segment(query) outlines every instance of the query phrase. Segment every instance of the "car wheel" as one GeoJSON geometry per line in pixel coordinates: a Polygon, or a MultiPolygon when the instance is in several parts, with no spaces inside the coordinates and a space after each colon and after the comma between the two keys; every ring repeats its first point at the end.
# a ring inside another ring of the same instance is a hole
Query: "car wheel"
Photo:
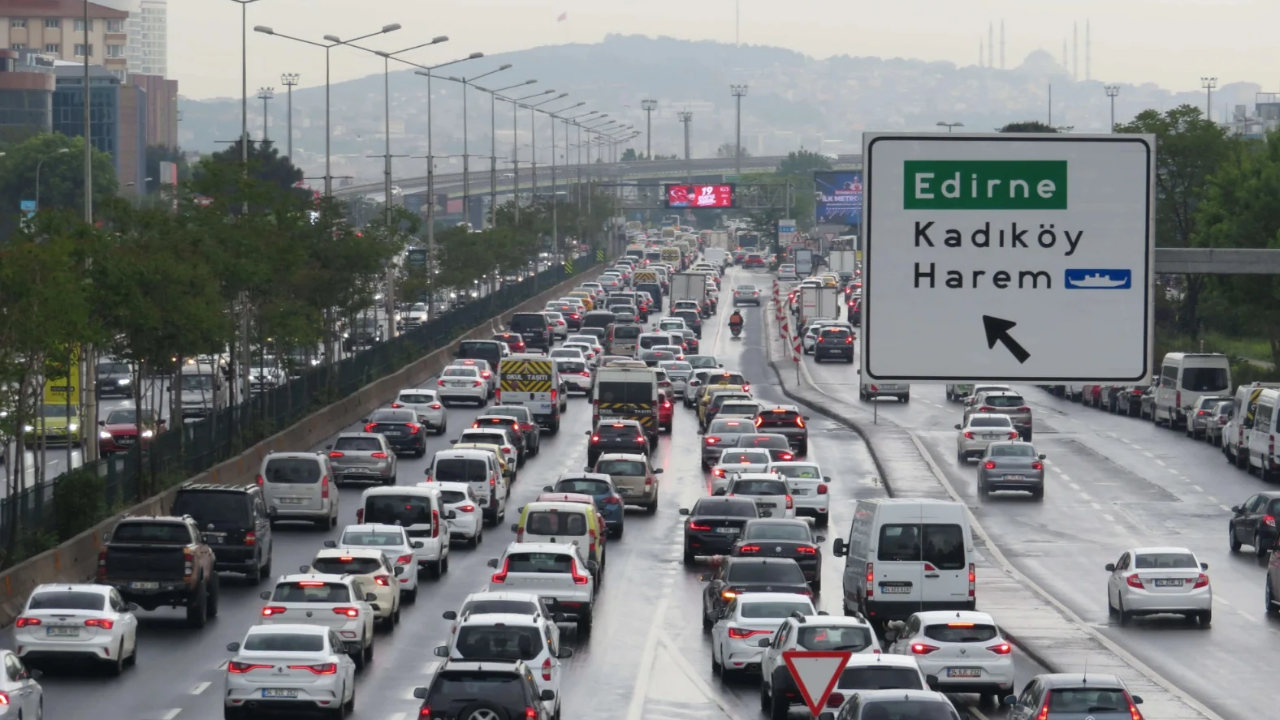
{"type": "Polygon", "coordinates": [[[371,636],[368,643],[362,652],[363,666],[366,666],[373,662],[375,651],[375,643],[373,637],[371,636]]]}
{"type": "Polygon", "coordinates": [[[188,605],[186,609],[186,615],[187,623],[190,627],[203,628],[207,622],[208,616],[208,599],[206,586],[203,582],[197,589],[195,593],[196,597],[194,604],[188,605]]]}
{"type": "Polygon", "coordinates": [[[241,708],[228,706],[224,706],[224,720],[240,720],[244,717],[241,708]]]}
{"type": "Polygon", "coordinates": [[[351,692],[351,696],[349,700],[343,704],[342,709],[343,716],[344,715],[354,712],[356,697],[357,686],[353,685],[351,692]]]}
{"type": "Polygon", "coordinates": [[[115,658],[109,665],[107,669],[110,676],[118,676],[122,674],[124,667],[124,657],[123,652],[124,644],[122,639],[118,648],[115,658]]]}
{"type": "Polygon", "coordinates": [[[589,607],[585,614],[579,617],[577,621],[577,629],[579,636],[583,637],[591,635],[593,619],[593,610],[589,607]]]}
{"type": "Polygon", "coordinates": [[[1238,539],[1236,531],[1233,524],[1229,523],[1228,529],[1229,533],[1229,547],[1231,552],[1234,553],[1239,552],[1242,544],[1238,539]]]}
{"type": "Polygon", "coordinates": [[[716,656],[716,652],[713,645],[711,656],[711,667],[713,676],[718,676],[722,671],[722,667],[716,656]]]}
{"type": "Polygon", "coordinates": [[[690,565],[694,564],[695,560],[695,556],[693,552],[687,547],[684,549],[682,561],[684,565],[690,565]]]}
{"type": "Polygon", "coordinates": [[[1265,557],[1267,553],[1267,549],[1263,544],[1263,542],[1259,533],[1255,533],[1253,540],[1253,545],[1256,556],[1260,558],[1265,557]]]}
{"type": "Polygon", "coordinates": [[[1212,610],[1206,610],[1208,611],[1203,611],[1198,614],[1198,618],[1199,624],[1203,627],[1209,627],[1212,622],[1212,610]]]}
{"type": "Polygon", "coordinates": [[[987,497],[990,491],[987,482],[985,478],[979,476],[978,483],[978,492],[981,497],[987,497]]]}
{"type": "Polygon", "coordinates": [[[1272,617],[1280,616],[1280,607],[1277,607],[1273,595],[1270,576],[1265,579],[1264,592],[1265,614],[1272,617]]]}
{"type": "Polygon", "coordinates": [[[1116,609],[1111,600],[1110,590],[1108,588],[1107,595],[1107,609],[1109,617],[1114,617],[1116,614],[1116,609]]]}
{"type": "Polygon", "coordinates": [[[1040,487],[1032,491],[1031,494],[1032,498],[1036,500],[1043,500],[1044,494],[1044,487],[1042,484],[1040,487]]]}
{"type": "Polygon", "coordinates": [[[1118,605],[1117,610],[1119,617],[1120,625],[1125,626],[1129,624],[1132,618],[1132,615],[1124,609],[1122,596],[1117,598],[1118,605]]]}

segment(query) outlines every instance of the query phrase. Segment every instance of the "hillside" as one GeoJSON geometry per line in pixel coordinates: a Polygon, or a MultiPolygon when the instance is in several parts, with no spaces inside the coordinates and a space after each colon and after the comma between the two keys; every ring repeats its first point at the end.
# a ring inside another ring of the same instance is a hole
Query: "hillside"
{"type": "MultiPolygon", "coordinates": [[[[1073,82],[1048,52],[1035,51],[1014,69],[1000,70],[908,59],[842,56],[821,61],[779,48],[613,35],[598,44],[549,46],[488,57],[469,64],[469,69],[483,73],[503,63],[512,63],[498,87],[534,77],[540,81],[525,94],[551,88],[572,94],[554,108],[582,99],[589,102],[581,111],[596,110],[643,130],[642,98],[657,98],[660,107],[653,114],[653,150],[666,155],[683,151],[683,135],[676,111],[692,110],[692,149],[694,157],[709,157],[721,143],[733,140],[734,106],[729,84],[749,84],[749,95],[743,99],[743,144],[751,154],[782,154],[800,147],[827,152],[858,152],[864,130],[936,130],[938,121],[961,122],[970,130],[987,131],[1012,120],[1046,119],[1052,84],[1053,124],[1073,126],[1076,132],[1104,132],[1111,109],[1101,81],[1073,82]]],[[[383,149],[383,81],[378,75],[333,85],[332,92],[334,175],[354,175],[357,181],[375,181],[381,174],[383,149]]],[[[407,70],[392,72],[392,152],[396,155],[426,155],[426,79],[407,70]]],[[[236,138],[239,130],[239,99],[185,100],[180,101],[182,146],[189,151],[209,152],[220,148],[216,141],[236,138]]],[[[294,92],[294,155],[310,176],[323,174],[324,88],[310,88],[294,92]]],[[[434,154],[462,154],[461,98],[458,84],[433,80],[434,154]]],[[[1174,93],[1150,84],[1122,87],[1117,103],[1117,121],[1125,121],[1142,108],[1166,109],[1182,103],[1204,104],[1202,92],[1174,93]]],[[[489,155],[489,98],[475,91],[469,99],[470,153],[489,155]]],[[[1241,83],[1221,87],[1214,94],[1215,116],[1236,103],[1252,105],[1257,84],[1241,83]]],[[[499,102],[497,113],[497,154],[505,158],[512,153],[512,106],[499,102]]],[[[281,139],[286,129],[283,93],[271,103],[271,137],[281,139]]],[[[547,118],[538,115],[538,164],[550,162],[547,118]]],[[[396,159],[396,175],[425,173],[425,160],[396,159]]],[[[261,103],[250,105],[250,132],[258,138],[262,124],[261,103]]],[[[519,112],[519,144],[530,143],[528,110],[519,112]]],[[[440,159],[437,166],[440,172],[461,170],[459,159],[440,159]]],[[[564,127],[557,129],[558,163],[563,161],[564,127]]],[[[520,147],[521,163],[529,161],[529,147],[520,147]]],[[[488,166],[488,159],[475,159],[472,166],[488,166]]],[[[643,150],[643,137],[632,145],[643,150]]]]}

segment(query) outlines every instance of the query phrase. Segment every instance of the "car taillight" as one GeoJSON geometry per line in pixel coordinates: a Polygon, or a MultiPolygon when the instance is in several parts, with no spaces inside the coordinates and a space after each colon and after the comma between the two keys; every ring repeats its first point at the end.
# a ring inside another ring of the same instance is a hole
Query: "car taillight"
{"type": "Polygon", "coordinates": [[[1275,527],[1276,525],[1275,517],[1272,515],[1266,515],[1263,519],[1263,523],[1271,527],[1275,527]]]}
{"type": "Polygon", "coordinates": [[[364,432],[369,433],[373,433],[376,427],[376,423],[367,423],[364,428],[364,432]]]}
{"type": "Polygon", "coordinates": [[[328,476],[323,476],[321,483],[321,499],[328,499],[330,496],[330,485],[328,476]]]}
{"type": "Polygon", "coordinates": [[[1010,431],[1008,434],[1008,440],[1017,440],[1020,436],[1018,432],[1014,431],[1010,431]]]}
{"type": "Polygon", "coordinates": [[[1140,589],[1144,589],[1144,585],[1139,575],[1135,574],[1127,577],[1125,582],[1128,586],[1140,589]]]}
{"type": "MultiPolygon", "coordinates": [[[[405,425],[408,428],[411,435],[416,435],[421,429],[421,425],[414,423],[409,423],[405,425]]],[[[477,381],[477,387],[479,384],[477,381]]]]}
{"type": "Polygon", "coordinates": [[[572,560],[572,569],[571,569],[574,585],[585,585],[588,583],[589,577],[586,575],[580,573],[577,560],[572,560]]]}
{"type": "Polygon", "coordinates": [[[716,444],[721,442],[721,438],[713,436],[705,438],[705,444],[710,445],[716,444]]]}
{"type": "Polygon", "coordinates": [[[1128,703],[1130,715],[1130,720],[1143,720],[1143,716],[1137,708],[1134,702],[1126,691],[1126,699],[1128,703]]]}
{"type": "Polygon", "coordinates": [[[711,529],[710,525],[699,524],[695,522],[691,521],[688,526],[689,530],[700,531],[710,531],[711,529]]]}
{"type": "Polygon", "coordinates": [[[405,554],[397,557],[395,563],[399,565],[406,565],[411,564],[414,560],[414,554],[405,554]]]}
{"type": "Polygon", "coordinates": [[[1203,417],[1204,416],[1208,414],[1207,411],[1203,410],[1199,410],[1198,412],[1197,410],[1197,416],[1203,417]]]}
{"type": "Polygon", "coordinates": [[[969,585],[968,596],[971,601],[975,598],[976,588],[976,563],[970,563],[968,575],[969,585]]]}
{"type": "Polygon", "coordinates": [[[800,546],[795,549],[799,554],[812,555],[817,554],[817,548],[810,546],[800,546]]]}
{"type": "Polygon", "coordinates": [[[331,451],[328,455],[329,458],[334,459],[345,457],[345,453],[338,451],[331,451]]]}
{"type": "Polygon", "coordinates": [[[794,509],[794,501],[792,496],[788,494],[786,497],[786,506],[785,504],[786,509],[794,509]]]}
{"type": "Polygon", "coordinates": [[[387,459],[388,455],[383,452],[379,451],[377,452],[371,453],[371,458],[378,459],[387,459]]]}
{"type": "Polygon", "coordinates": [[[38,626],[42,624],[41,619],[32,617],[19,617],[14,625],[18,628],[21,628],[31,626],[38,626]]]}
{"type": "Polygon", "coordinates": [[[459,506],[455,506],[455,510],[459,512],[466,513],[470,513],[475,512],[476,506],[472,504],[466,504],[459,506]]]}
{"type": "Polygon", "coordinates": [[[1193,589],[1197,589],[1209,586],[1209,580],[1208,576],[1203,573],[1200,573],[1197,578],[1193,587],[1193,589]]]}
{"type": "Polygon", "coordinates": [[[972,432],[967,431],[963,433],[963,434],[966,439],[974,439],[974,436],[972,432]]]}
{"type": "Polygon", "coordinates": [[[723,468],[715,467],[712,472],[717,477],[725,477],[725,471],[723,468]]]}
{"type": "Polygon", "coordinates": [[[446,385],[445,380],[441,379],[437,381],[437,385],[440,387],[444,387],[446,385]]]}
{"type": "Polygon", "coordinates": [[[355,607],[336,607],[332,609],[333,614],[343,615],[350,618],[355,618],[359,616],[359,609],[355,607]]]}
{"type": "Polygon", "coordinates": [[[271,617],[286,613],[287,609],[283,607],[275,606],[265,606],[261,612],[262,616],[267,617],[271,617]]]}
{"type": "Polygon", "coordinates": [[[980,407],[978,411],[986,413],[993,412],[994,409],[990,407],[986,406],[985,406],[980,407]]]}
{"type": "Polygon", "coordinates": [[[440,514],[438,509],[432,509],[432,538],[438,538],[440,535],[440,514]]]}
{"type": "Polygon", "coordinates": [[[443,406],[439,403],[433,403],[428,406],[431,409],[435,410],[439,410],[443,408],[443,406]]]}
{"type": "MultiPolygon", "coordinates": [[[[359,508],[356,512],[357,523],[363,523],[364,510],[363,508],[359,508]]],[[[428,481],[431,479],[428,477],[428,481]]]]}
{"type": "Polygon", "coordinates": [[[1036,720],[1048,720],[1049,706],[1050,695],[1046,697],[1045,701],[1036,717],[1036,720]]]}
{"type": "Polygon", "coordinates": [[[375,577],[375,582],[379,585],[385,587],[390,587],[390,576],[381,575],[375,577]]]}
{"type": "Polygon", "coordinates": [[[481,377],[485,379],[492,377],[492,373],[489,371],[482,371],[481,373],[481,377]]]}
{"type": "Polygon", "coordinates": [[[399,409],[404,407],[401,403],[395,402],[391,403],[391,408],[395,409],[399,409]]]}
{"type": "Polygon", "coordinates": [[[852,344],[854,339],[850,336],[845,338],[845,344],[852,344]]]}
{"type": "Polygon", "coordinates": [[[106,550],[101,550],[98,557],[97,577],[100,582],[105,582],[107,576],[106,567],[106,550]]]}
{"type": "Polygon", "coordinates": [[[264,484],[264,480],[263,476],[260,474],[256,476],[256,484],[261,488],[264,484]]]}
{"type": "Polygon", "coordinates": [[[525,709],[525,720],[536,720],[538,717],[538,711],[533,707],[528,707],[528,705],[525,709]]]}
{"type": "Polygon", "coordinates": [[[644,443],[645,439],[644,435],[639,435],[635,438],[637,442],[644,443]]]}
{"type": "Polygon", "coordinates": [[[984,463],[984,469],[995,469],[996,465],[995,461],[989,460],[984,463]]]}
{"type": "Polygon", "coordinates": [[[504,558],[502,569],[492,575],[491,580],[494,583],[505,583],[509,570],[509,560],[504,558]]]}
{"type": "Polygon", "coordinates": [[[823,484],[819,484],[817,488],[817,495],[827,495],[829,492],[827,485],[823,484]]]}
{"type": "Polygon", "coordinates": [[[825,706],[829,709],[839,709],[843,704],[845,699],[841,693],[834,692],[829,695],[825,706]]]}
{"type": "Polygon", "coordinates": [[[228,663],[228,672],[235,674],[243,674],[254,670],[263,669],[270,669],[274,666],[263,664],[253,664],[234,661],[228,663]]]}
{"type": "Polygon", "coordinates": [[[727,601],[737,597],[740,593],[735,589],[730,588],[723,591],[721,593],[722,598],[727,601]]]}
{"type": "Polygon", "coordinates": [[[597,434],[593,434],[590,439],[590,442],[595,443],[599,442],[600,438],[601,437],[597,434]]]}
{"type": "Polygon", "coordinates": [[[308,665],[289,665],[288,668],[294,670],[305,670],[317,675],[331,675],[337,672],[335,663],[324,663],[326,664],[308,665]]]}
{"type": "Polygon", "coordinates": [[[1000,643],[995,645],[989,646],[986,649],[998,655],[1006,655],[1011,653],[1011,646],[1007,643],[1000,643]]]}
{"type": "Polygon", "coordinates": [[[730,627],[728,631],[729,638],[734,639],[746,639],[758,635],[765,635],[772,634],[773,630],[755,630],[730,627]]]}
{"type": "Polygon", "coordinates": [[[923,643],[913,643],[910,647],[912,653],[918,655],[926,655],[939,649],[938,647],[923,643]]]}
{"type": "Polygon", "coordinates": [[[191,576],[194,572],[194,566],[195,562],[193,549],[189,547],[184,549],[183,559],[184,557],[184,576],[191,576]]]}
{"type": "Polygon", "coordinates": [[[1031,464],[1031,469],[1039,471],[1043,469],[1043,463],[1036,461],[1031,464]]]}
{"type": "Polygon", "coordinates": [[[252,530],[245,532],[244,545],[249,546],[256,546],[256,532],[252,530]]]}

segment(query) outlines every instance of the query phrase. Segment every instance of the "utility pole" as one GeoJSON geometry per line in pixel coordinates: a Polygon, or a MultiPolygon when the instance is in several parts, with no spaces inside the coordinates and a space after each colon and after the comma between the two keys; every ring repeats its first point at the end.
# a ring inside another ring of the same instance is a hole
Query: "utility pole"
{"type": "Polygon", "coordinates": [[[1211,99],[1213,90],[1217,85],[1218,78],[1214,77],[1201,77],[1202,87],[1207,91],[1206,112],[1206,119],[1212,122],[1212,115],[1211,111],[1212,105],[1211,99]]]}
{"type": "Polygon", "coordinates": [[[693,117],[692,111],[678,111],[678,118],[684,127],[684,157],[686,164],[686,182],[691,182],[691,169],[690,164],[691,156],[690,133],[690,124],[693,117]]]}
{"type": "Polygon", "coordinates": [[[1115,100],[1120,91],[1120,86],[1116,85],[1107,85],[1103,87],[1110,100],[1110,132],[1114,134],[1116,125],[1115,118],[1115,100]]]}
{"type": "Polygon", "coordinates": [[[653,160],[651,145],[651,113],[657,106],[657,101],[652,99],[646,99],[642,101],[642,108],[646,114],[646,154],[649,161],[653,160]]]}
{"type": "Polygon", "coordinates": [[[295,73],[286,73],[281,75],[281,82],[287,89],[287,155],[292,163],[292,88],[299,83],[299,74],[295,73]]]}
{"type": "Polygon", "coordinates": [[[742,157],[741,134],[741,98],[747,95],[748,85],[731,85],[731,93],[736,101],[736,122],[735,163],[735,171],[737,175],[741,176],[741,161],[742,157]]]}
{"type": "MultiPolygon", "coordinates": [[[[93,192],[91,127],[90,34],[89,0],[83,2],[83,26],[84,62],[83,66],[84,180],[84,221],[88,227],[93,227],[93,192]]],[[[93,437],[93,428],[97,427],[96,362],[92,345],[85,345],[82,355],[84,371],[82,385],[84,416],[81,420],[82,434],[89,438],[93,437]]],[[[98,442],[90,440],[83,443],[83,458],[87,461],[99,459],[98,442]]],[[[20,455],[23,449],[19,446],[17,450],[20,455]]]]}
{"type": "Polygon", "coordinates": [[[268,119],[269,115],[268,106],[269,101],[274,98],[274,89],[270,87],[259,88],[257,98],[263,101],[264,110],[263,127],[263,133],[262,140],[264,147],[268,141],[268,119]]]}

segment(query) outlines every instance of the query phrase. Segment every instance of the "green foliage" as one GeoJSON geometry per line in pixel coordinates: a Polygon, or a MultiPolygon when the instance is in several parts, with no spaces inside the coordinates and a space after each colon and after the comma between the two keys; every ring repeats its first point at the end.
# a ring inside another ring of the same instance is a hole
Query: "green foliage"
{"type": "MultiPolygon", "coordinates": [[[[269,184],[273,184],[285,189],[290,189],[303,180],[303,172],[292,164],[289,158],[280,155],[273,142],[257,143],[250,139],[248,148],[249,174],[258,181],[269,184]]],[[[242,166],[242,144],[237,140],[226,149],[215,153],[204,159],[193,171],[196,178],[212,174],[212,169],[217,166],[242,166]]],[[[216,196],[219,187],[206,184],[205,189],[212,195],[216,196]]]]}
{"type": "MultiPolygon", "coordinates": [[[[724,142],[717,148],[716,157],[721,158],[733,158],[735,155],[735,149],[736,143],[732,142],[724,142]]],[[[751,157],[751,153],[744,147],[741,147],[740,157],[751,157]]]]}
{"type": "Polygon", "coordinates": [[[1058,133],[1057,129],[1049,125],[1039,121],[1032,120],[1028,121],[1012,122],[1007,124],[998,130],[998,132],[1005,133],[1058,133]]]}
{"type": "Polygon", "coordinates": [[[155,145],[147,147],[145,153],[146,175],[149,179],[145,189],[147,193],[154,193],[161,187],[160,162],[173,162],[177,168],[178,182],[182,183],[188,181],[191,175],[191,167],[187,161],[184,152],[179,148],[169,148],[165,146],[155,145]]]}
{"type": "Polygon", "coordinates": [[[95,471],[81,467],[59,477],[54,487],[54,503],[57,522],[57,533],[59,541],[66,541],[103,520],[107,515],[105,481],[95,471]]]}
{"type": "MultiPolygon", "coordinates": [[[[37,135],[8,148],[0,159],[0,239],[10,236],[18,225],[20,203],[24,200],[35,200],[39,188],[39,205],[43,210],[72,209],[83,213],[84,169],[84,143],[82,138],[55,134],[37,135]],[[39,167],[39,184],[35,181],[39,167]]],[[[116,194],[117,186],[114,166],[110,155],[95,150],[92,155],[94,201],[95,207],[116,194]]]]}

